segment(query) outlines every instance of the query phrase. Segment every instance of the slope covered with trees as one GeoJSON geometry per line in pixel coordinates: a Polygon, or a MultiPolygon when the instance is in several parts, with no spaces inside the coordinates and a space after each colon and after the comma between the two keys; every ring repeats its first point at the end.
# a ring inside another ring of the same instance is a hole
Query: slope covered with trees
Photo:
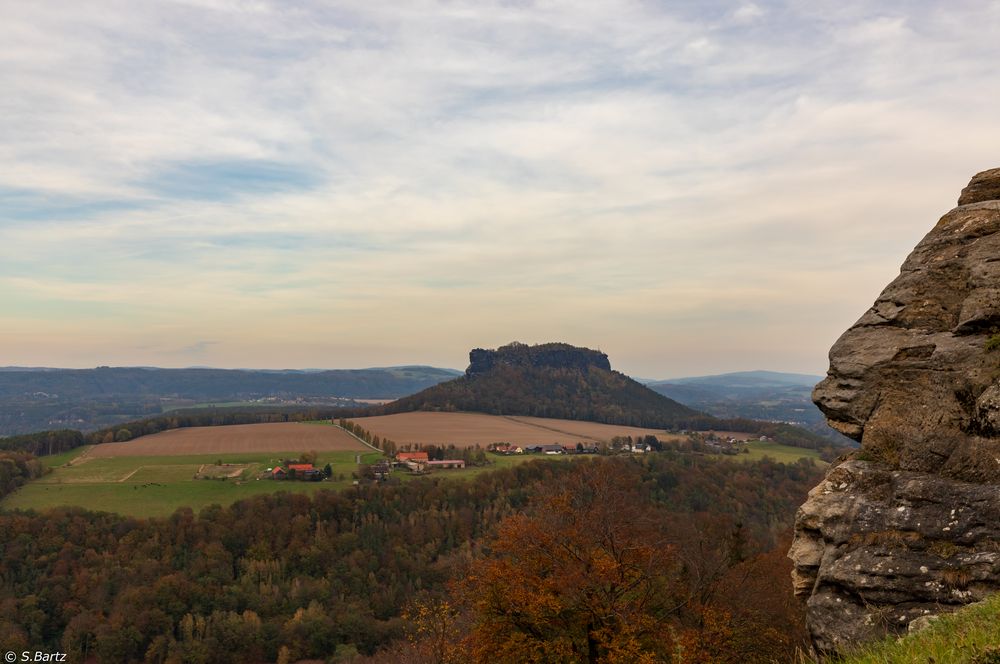
{"type": "MultiPolygon", "coordinates": [[[[522,512],[536,519],[551,512],[560,495],[585,493],[552,517],[558,525],[586,506],[588,477],[621,477],[629,488],[621,497],[634,509],[654,516],[656,528],[646,529],[641,521],[631,535],[658,549],[667,562],[654,582],[668,584],[685,603],[663,619],[692,645],[710,637],[701,625],[721,625],[717,631],[736,634],[750,612],[767,603],[760,598],[722,591],[746,564],[790,598],[787,566],[765,564],[769,551],[782,550],[795,507],[822,473],[810,464],[732,463],[663,452],[644,459],[625,458],[559,463],[535,462],[484,474],[469,482],[428,479],[393,485],[362,485],[340,493],[280,494],[245,500],[228,508],[210,507],[196,515],[185,509],[166,519],[143,520],[69,509],[42,514],[0,513],[0,648],[18,651],[30,648],[66,651],[72,661],[123,662],[272,662],[363,653],[402,662],[390,653],[410,647],[406,630],[421,628],[420,609],[450,601],[450,587],[485,573],[532,530],[511,520],[522,512]]],[[[776,624],[787,625],[769,649],[801,637],[801,623],[791,604],[775,599],[776,624]]],[[[600,578],[601,569],[582,566],[576,572],[600,578]]],[[[601,512],[592,516],[600,523],[613,516],[601,512]]]]}
{"type": "Polygon", "coordinates": [[[417,410],[460,410],[502,415],[522,415],[582,420],[645,427],[675,427],[689,420],[700,418],[702,414],[654,392],[625,375],[611,369],[606,355],[593,350],[555,343],[529,346],[515,342],[494,351],[475,349],[470,353],[470,365],[464,376],[429,388],[376,409],[380,415],[417,410]]]}

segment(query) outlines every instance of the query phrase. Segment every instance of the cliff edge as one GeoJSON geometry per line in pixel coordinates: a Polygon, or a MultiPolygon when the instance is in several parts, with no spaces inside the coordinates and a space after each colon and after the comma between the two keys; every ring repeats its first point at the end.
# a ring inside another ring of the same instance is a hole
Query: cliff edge
{"type": "Polygon", "coordinates": [[[493,350],[477,348],[470,351],[470,364],[466,371],[467,376],[486,374],[501,366],[531,368],[574,369],[584,371],[593,366],[606,372],[611,370],[609,358],[605,353],[564,343],[550,343],[531,345],[513,342],[493,350]]]}
{"type": "Polygon", "coordinates": [[[950,611],[1000,589],[1000,168],[978,173],[961,193],[958,206],[943,216],[906,259],[897,278],[888,285],[869,310],[831,348],[829,374],[813,391],[813,398],[834,428],[862,443],[859,450],[831,468],[824,482],[813,489],[796,517],[795,538],[789,554],[794,564],[793,581],[797,595],[807,598],[809,630],[819,653],[833,652],[854,643],[905,630],[910,622],[922,616],[950,611]]]}

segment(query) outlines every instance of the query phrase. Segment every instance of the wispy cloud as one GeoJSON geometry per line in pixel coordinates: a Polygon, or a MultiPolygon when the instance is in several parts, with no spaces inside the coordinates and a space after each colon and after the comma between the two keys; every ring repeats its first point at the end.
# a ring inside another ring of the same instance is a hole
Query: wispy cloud
{"type": "Polygon", "coordinates": [[[563,339],[600,346],[629,371],[653,376],[754,367],[820,371],[829,344],[866,306],[974,171],[995,166],[1000,85],[992,70],[1000,45],[970,36],[1000,29],[1000,9],[980,3],[728,2],[660,6],[636,2],[302,3],[215,1],[133,3],[108,0],[97,3],[17,3],[5,8],[0,30],[0,110],[0,282],[3,364],[171,363],[170,355],[149,348],[196,347],[206,363],[233,366],[355,366],[417,361],[462,366],[466,348],[509,341],[563,339]]]}

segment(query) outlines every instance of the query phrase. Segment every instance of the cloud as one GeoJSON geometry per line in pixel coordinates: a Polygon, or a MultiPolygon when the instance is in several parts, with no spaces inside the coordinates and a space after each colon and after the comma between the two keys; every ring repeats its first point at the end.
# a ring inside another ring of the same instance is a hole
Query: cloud
{"type": "Polygon", "coordinates": [[[735,10],[732,15],[734,22],[739,23],[748,23],[756,21],[765,15],[764,10],[759,6],[753,3],[745,3],[735,10]]]}
{"type": "Polygon", "coordinates": [[[11,304],[0,315],[6,334],[0,363],[97,365],[171,360],[136,346],[200,348],[205,362],[231,366],[364,366],[419,361],[461,366],[468,347],[519,339],[541,341],[571,336],[631,358],[625,369],[651,376],[763,367],[821,371],[829,343],[858,316],[974,171],[993,166],[1000,134],[992,113],[1000,88],[992,70],[1000,45],[968,36],[1000,27],[999,13],[970,2],[941,9],[930,3],[701,3],[671,7],[640,3],[300,3],[207,1],[135,3],[108,0],[85,8],[73,3],[22,3],[7,10],[0,32],[5,124],[0,130],[0,297],[11,304]]]}
{"type": "Polygon", "coordinates": [[[207,350],[211,347],[220,344],[216,341],[201,340],[182,348],[176,351],[177,354],[189,356],[204,356],[207,350]]]}

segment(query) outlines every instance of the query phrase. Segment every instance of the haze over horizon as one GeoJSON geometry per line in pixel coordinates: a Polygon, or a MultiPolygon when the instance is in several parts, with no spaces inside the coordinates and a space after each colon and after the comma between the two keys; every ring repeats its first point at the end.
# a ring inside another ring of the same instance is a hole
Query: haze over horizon
{"type": "Polygon", "coordinates": [[[999,43],[980,37],[1000,30],[1000,3],[710,2],[667,7],[640,2],[553,2],[281,3],[269,0],[164,0],[143,4],[109,1],[4,3],[0,34],[0,80],[4,93],[0,149],[0,365],[83,367],[110,365],[351,368],[415,364],[464,369],[470,348],[561,341],[606,351],[615,368],[634,376],[665,378],[761,369],[823,375],[828,347],[869,305],[975,172],[998,166],[999,43]]]}

